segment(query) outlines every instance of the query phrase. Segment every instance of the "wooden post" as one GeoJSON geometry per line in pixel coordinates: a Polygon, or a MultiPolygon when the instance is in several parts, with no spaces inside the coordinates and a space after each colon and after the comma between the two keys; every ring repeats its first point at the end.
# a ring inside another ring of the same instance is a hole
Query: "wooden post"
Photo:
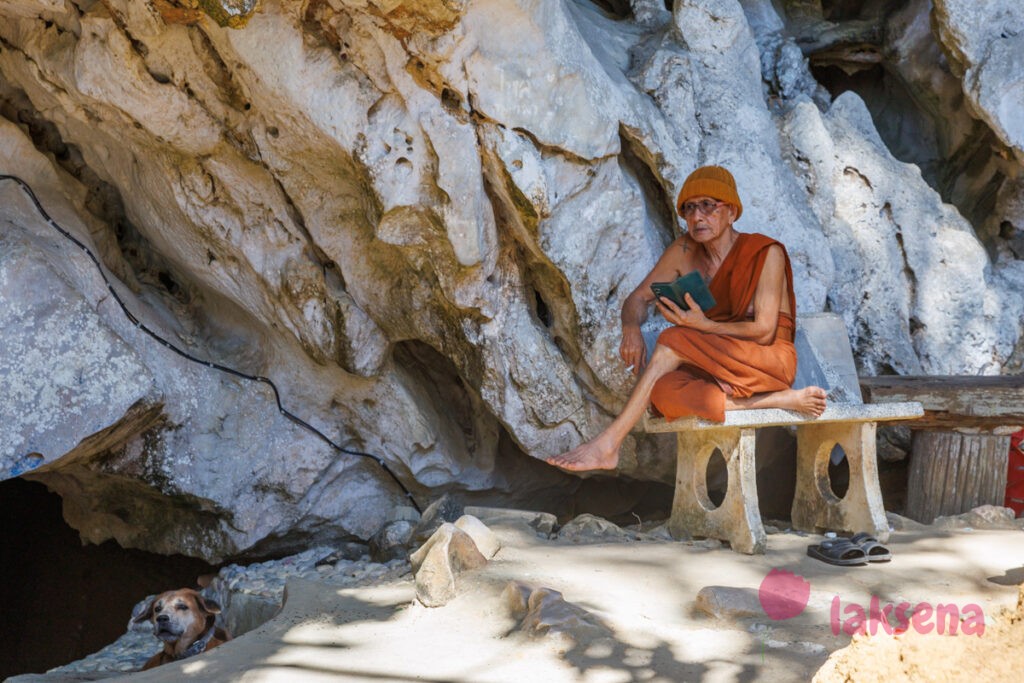
{"type": "Polygon", "coordinates": [[[1002,505],[1005,498],[1010,437],[991,433],[967,434],[950,431],[919,430],[913,433],[905,516],[928,525],[938,516],[961,514],[981,505],[1002,505]]]}

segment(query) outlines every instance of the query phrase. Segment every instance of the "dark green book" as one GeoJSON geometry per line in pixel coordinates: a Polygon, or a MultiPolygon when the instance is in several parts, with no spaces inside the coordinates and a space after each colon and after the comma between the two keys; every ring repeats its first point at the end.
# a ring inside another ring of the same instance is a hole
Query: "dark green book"
{"type": "Polygon", "coordinates": [[[651,288],[656,297],[664,297],[674,302],[683,310],[688,310],[689,306],[685,301],[684,293],[689,293],[702,311],[709,311],[716,303],[714,298],[699,272],[695,270],[685,275],[678,277],[674,282],[656,282],[651,284],[651,288]]]}

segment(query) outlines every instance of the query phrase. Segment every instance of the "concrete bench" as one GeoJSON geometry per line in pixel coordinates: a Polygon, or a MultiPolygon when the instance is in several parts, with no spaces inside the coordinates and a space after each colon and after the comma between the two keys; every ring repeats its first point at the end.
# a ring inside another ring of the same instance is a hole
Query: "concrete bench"
{"type": "Polygon", "coordinates": [[[837,314],[822,314],[800,317],[795,340],[799,366],[794,388],[812,385],[822,386],[830,394],[825,412],[817,419],[780,409],[726,411],[725,423],[720,424],[693,417],[669,421],[647,415],[642,426],[651,433],[675,432],[677,436],[677,469],[675,495],[668,528],[674,537],[699,536],[728,540],[733,550],[750,554],[763,554],[768,540],[760,518],[755,472],[755,432],[759,427],[795,426],[797,438],[797,481],[791,521],[796,529],[814,532],[829,530],[853,532],[869,531],[883,541],[888,539],[888,528],[879,485],[875,446],[876,424],[883,421],[904,421],[924,414],[920,402],[864,404],[845,327],[837,314]],[[707,494],[706,476],[709,460],[717,448],[725,459],[728,478],[724,500],[716,507],[707,494]],[[848,489],[841,499],[832,490],[827,469],[838,445],[848,460],[850,481],[848,489]]]}

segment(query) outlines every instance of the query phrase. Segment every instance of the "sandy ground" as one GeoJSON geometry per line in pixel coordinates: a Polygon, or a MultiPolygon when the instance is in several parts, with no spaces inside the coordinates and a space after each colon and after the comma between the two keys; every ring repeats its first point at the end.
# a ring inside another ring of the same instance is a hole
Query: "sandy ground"
{"type": "MultiPolygon", "coordinates": [[[[881,603],[977,604],[983,611],[990,631],[984,637],[957,635],[975,647],[998,630],[994,616],[1004,607],[1016,607],[1019,583],[1024,582],[1024,531],[894,532],[889,544],[895,556],[891,563],[841,569],[806,557],[807,544],[819,539],[788,533],[770,535],[767,555],[744,556],[723,548],[711,550],[675,542],[634,542],[579,545],[538,539],[523,528],[494,526],[504,546],[485,568],[461,576],[458,597],[443,607],[430,609],[416,603],[412,581],[370,588],[338,590],[310,582],[291,582],[283,612],[261,627],[202,656],[117,680],[143,681],[533,681],[808,681],[831,653],[850,644],[850,636],[832,631],[834,596],[839,596],[841,609],[856,603],[868,610],[873,596],[881,603]],[[711,618],[695,609],[695,596],[705,585],[757,588],[773,567],[791,571],[811,582],[810,602],[802,613],[791,619],[773,622],[766,614],[736,620],[711,618]],[[511,580],[561,591],[566,600],[586,609],[611,629],[613,637],[577,642],[558,637],[531,638],[520,631],[501,594],[511,580]]],[[[851,678],[836,663],[849,649],[830,660],[831,680],[877,680],[890,677],[888,668],[867,668],[851,678]]],[[[872,658],[893,636],[859,637],[855,647],[875,647],[864,655],[872,658]]],[[[954,636],[930,636],[939,649],[949,649],[954,636]]],[[[1022,649],[1018,624],[1015,649],[1022,649]]]]}
{"type": "Polygon", "coordinates": [[[833,654],[814,678],[814,683],[837,683],[862,680],[941,681],[1006,681],[1021,680],[1024,675],[1024,586],[1022,586],[1016,609],[998,616],[995,624],[990,625],[981,637],[961,636],[954,640],[911,630],[899,638],[874,638],[857,636],[851,645],[833,654]]]}

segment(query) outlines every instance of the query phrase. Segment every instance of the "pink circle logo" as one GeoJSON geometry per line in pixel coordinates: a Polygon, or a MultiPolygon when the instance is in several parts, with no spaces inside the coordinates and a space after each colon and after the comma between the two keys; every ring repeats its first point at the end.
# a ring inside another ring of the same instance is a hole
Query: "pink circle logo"
{"type": "Polygon", "coordinates": [[[803,578],[789,571],[773,568],[761,583],[758,594],[761,605],[768,617],[773,620],[786,620],[797,616],[803,612],[808,603],[810,595],[810,583],[803,578]]]}

